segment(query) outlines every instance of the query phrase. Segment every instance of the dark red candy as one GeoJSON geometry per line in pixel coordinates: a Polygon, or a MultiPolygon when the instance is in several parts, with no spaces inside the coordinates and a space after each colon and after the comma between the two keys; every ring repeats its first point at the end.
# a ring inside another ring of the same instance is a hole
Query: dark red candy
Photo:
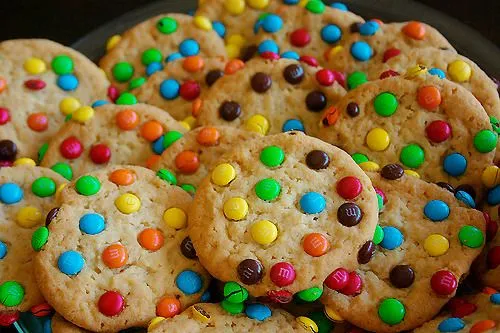
{"type": "Polygon", "coordinates": [[[3,167],[12,167],[13,165],[13,161],[1,161],[0,159],[0,168],[3,167]]]}
{"type": "Polygon", "coordinates": [[[302,56],[301,56],[299,60],[300,61],[305,63],[312,67],[318,67],[319,65],[319,64],[318,60],[314,57],[306,55],[302,56]]]}
{"type": "Polygon", "coordinates": [[[487,212],[483,212],[484,220],[485,218],[486,228],[486,238],[488,242],[494,239],[495,238],[498,231],[498,223],[495,221],[491,220],[490,216],[487,212]]]}
{"type": "Polygon", "coordinates": [[[349,273],[349,278],[348,282],[346,286],[340,290],[341,293],[348,296],[354,296],[360,293],[362,289],[362,281],[360,276],[356,272],[353,272],[349,273]]]}
{"type": "Polygon", "coordinates": [[[276,53],[268,51],[261,53],[260,56],[261,58],[269,60],[276,60],[280,59],[280,55],[276,53]]]}
{"type": "Polygon", "coordinates": [[[103,164],[108,163],[111,157],[111,151],[109,147],[107,145],[103,144],[97,144],[92,147],[90,151],[90,157],[92,161],[96,164],[103,164]]]}
{"type": "Polygon", "coordinates": [[[285,262],[280,262],[275,264],[271,267],[270,274],[270,278],[273,283],[279,287],[287,286],[293,283],[296,277],[296,272],[292,264],[285,262]]]}
{"type": "Polygon", "coordinates": [[[430,140],[435,143],[440,143],[446,141],[451,135],[451,127],[447,122],[440,120],[436,120],[427,125],[426,130],[426,134],[429,139],[430,140]]]}
{"type": "Polygon", "coordinates": [[[387,62],[390,59],[394,57],[399,55],[401,52],[399,49],[395,48],[388,48],[384,53],[383,58],[383,62],[387,62]]]}
{"type": "Polygon", "coordinates": [[[293,294],[290,292],[286,290],[272,290],[267,292],[267,295],[272,302],[276,303],[285,304],[290,303],[293,299],[293,294]]]}
{"type": "Polygon", "coordinates": [[[76,137],[72,136],[63,141],[60,146],[60,152],[64,158],[69,159],[75,159],[79,157],[82,153],[83,151],[83,145],[76,137]]]}
{"type": "Polygon", "coordinates": [[[381,79],[385,79],[391,77],[399,76],[400,75],[397,71],[391,70],[387,70],[381,73],[379,78],[381,79]]]}
{"type": "Polygon", "coordinates": [[[111,84],[108,88],[107,93],[108,98],[113,102],[115,102],[118,98],[120,94],[118,88],[112,85],[111,84]]]}
{"type": "Polygon", "coordinates": [[[42,303],[31,307],[31,309],[30,310],[33,315],[37,317],[43,317],[51,315],[53,312],[53,308],[47,303],[42,303]]]}
{"type": "Polygon", "coordinates": [[[468,302],[464,299],[460,297],[455,297],[451,299],[450,299],[447,304],[446,306],[450,311],[454,311],[455,310],[460,306],[468,302]]]}
{"type": "Polygon", "coordinates": [[[500,266],[500,246],[495,246],[489,250],[487,256],[487,260],[488,268],[491,269],[495,269],[500,266]]]}
{"type": "Polygon", "coordinates": [[[24,84],[27,89],[34,90],[41,90],[45,88],[46,87],[46,83],[42,80],[38,79],[32,79],[25,81],[25,83],[24,84]]]}
{"type": "Polygon", "coordinates": [[[19,320],[20,314],[18,311],[3,311],[5,312],[0,312],[0,327],[6,327],[10,326],[15,322],[19,320]]]}
{"type": "Polygon", "coordinates": [[[452,273],[446,270],[435,272],[431,279],[431,286],[435,293],[439,295],[450,295],[455,292],[458,285],[458,281],[452,273]]]}
{"type": "Polygon", "coordinates": [[[200,86],[196,81],[192,80],[188,80],[181,85],[179,92],[180,96],[185,100],[190,101],[194,100],[200,96],[201,90],[200,86]]]}
{"type": "Polygon", "coordinates": [[[309,44],[311,40],[311,36],[307,29],[300,28],[292,32],[290,36],[290,40],[291,44],[297,47],[303,47],[309,44]]]}
{"type": "Polygon", "coordinates": [[[477,310],[477,306],[474,304],[467,302],[462,303],[464,304],[459,305],[455,308],[452,311],[452,315],[453,317],[462,318],[469,315],[473,313],[477,310]]]}
{"type": "Polygon", "coordinates": [[[324,282],[325,285],[329,288],[337,291],[342,289],[346,287],[349,280],[349,273],[346,269],[342,268],[338,268],[328,275],[324,282]]]}
{"type": "Polygon", "coordinates": [[[125,304],[124,298],[120,293],[113,291],[108,291],[101,295],[98,301],[98,308],[100,312],[106,316],[111,317],[117,315],[123,311],[125,304]]]}
{"type": "Polygon", "coordinates": [[[354,199],[361,193],[363,188],[361,182],[358,178],[351,176],[347,176],[338,181],[336,186],[336,190],[339,195],[346,200],[350,200],[354,199]]]}

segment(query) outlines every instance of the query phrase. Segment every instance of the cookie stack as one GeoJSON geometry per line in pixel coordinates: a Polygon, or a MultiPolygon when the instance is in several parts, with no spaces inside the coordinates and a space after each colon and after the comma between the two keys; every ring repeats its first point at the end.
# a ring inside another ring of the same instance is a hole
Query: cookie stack
{"type": "Polygon", "coordinates": [[[500,199],[500,181],[497,149],[500,124],[500,100],[496,84],[472,61],[458,54],[437,30],[421,22],[385,23],[377,19],[364,20],[341,3],[326,4],[318,0],[204,0],[193,15],[161,14],[109,39],[99,67],[74,50],[46,40],[15,40],[0,42],[0,326],[20,332],[270,332],[281,330],[288,332],[496,332],[500,330],[500,238],[497,234],[500,199]]]}

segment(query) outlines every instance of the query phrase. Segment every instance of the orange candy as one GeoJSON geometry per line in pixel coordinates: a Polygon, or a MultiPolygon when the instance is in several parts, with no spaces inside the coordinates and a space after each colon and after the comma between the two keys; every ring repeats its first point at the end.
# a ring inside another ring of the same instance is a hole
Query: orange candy
{"type": "Polygon", "coordinates": [[[233,74],[245,67],[245,65],[243,61],[238,59],[233,59],[228,62],[225,67],[225,73],[228,74],[233,74]]]}
{"type": "Polygon", "coordinates": [[[141,132],[142,137],[151,142],[152,142],[158,139],[163,133],[163,129],[162,125],[158,122],[154,120],[150,120],[152,121],[148,121],[142,125],[141,132]]]}
{"type": "Polygon", "coordinates": [[[472,326],[469,332],[472,333],[480,333],[485,332],[491,329],[496,327],[496,325],[495,321],[491,320],[483,320],[478,322],[472,326]]]}
{"type": "Polygon", "coordinates": [[[183,62],[183,68],[187,71],[193,73],[201,70],[204,66],[204,60],[199,56],[188,56],[183,62]]]}
{"type": "Polygon", "coordinates": [[[112,244],[105,249],[102,254],[102,259],[105,264],[110,268],[119,268],[123,266],[127,263],[128,257],[128,253],[126,249],[123,245],[119,244],[112,244]]]}
{"type": "Polygon", "coordinates": [[[440,92],[438,88],[434,86],[424,86],[419,89],[417,99],[420,106],[428,110],[432,110],[436,108],[440,105],[442,100],[440,92]]]}
{"type": "Polygon", "coordinates": [[[129,109],[118,112],[116,115],[116,123],[118,127],[124,130],[131,130],[135,128],[138,124],[139,122],[139,117],[135,111],[129,109]]]}
{"type": "Polygon", "coordinates": [[[405,25],[402,30],[404,34],[413,39],[419,40],[423,40],[425,36],[426,30],[424,23],[413,21],[405,25]]]}
{"type": "Polygon", "coordinates": [[[323,117],[323,125],[328,126],[334,125],[337,121],[339,117],[340,114],[337,109],[333,106],[330,106],[326,111],[323,117]]]}
{"type": "Polygon", "coordinates": [[[178,299],[177,299],[173,297],[165,297],[160,300],[156,307],[156,315],[162,317],[166,318],[170,318],[180,313],[181,311],[181,305],[178,299]]]}
{"type": "Polygon", "coordinates": [[[220,135],[219,131],[215,128],[213,127],[206,127],[202,129],[201,129],[197,135],[196,139],[199,144],[205,146],[213,146],[218,145],[219,141],[220,135]]]}
{"type": "Polygon", "coordinates": [[[323,255],[329,250],[330,246],[328,241],[325,236],[319,233],[312,233],[307,235],[304,239],[303,244],[304,251],[308,254],[314,257],[318,257],[323,255]]]}
{"type": "Polygon", "coordinates": [[[201,109],[202,104],[202,100],[199,98],[197,98],[197,99],[193,101],[192,106],[192,116],[196,118],[199,114],[201,109]]]}
{"type": "Polygon", "coordinates": [[[146,167],[147,168],[152,169],[154,165],[158,163],[161,157],[162,156],[154,154],[147,158],[145,165],[146,167]]]}
{"type": "Polygon", "coordinates": [[[164,237],[161,231],[156,229],[150,228],[146,228],[148,229],[145,229],[139,234],[138,239],[139,244],[144,248],[151,251],[156,251],[160,249],[163,245],[164,243],[164,237]]]}
{"type": "Polygon", "coordinates": [[[0,77],[0,93],[5,90],[6,86],[7,88],[7,84],[6,80],[0,77]]]}
{"type": "Polygon", "coordinates": [[[482,291],[482,293],[490,295],[497,293],[497,292],[498,291],[493,288],[489,287],[485,287],[482,291]]]}
{"type": "Polygon", "coordinates": [[[31,130],[39,132],[45,131],[48,127],[48,120],[47,116],[43,113],[35,113],[28,116],[27,122],[29,127],[31,130]]]}
{"type": "Polygon", "coordinates": [[[195,152],[191,151],[183,151],[176,156],[175,160],[175,164],[177,168],[181,173],[186,174],[191,174],[195,173],[198,169],[200,164],[198,156],[195,152]]]}
{"type": "Polygon", "coordinates": [[[109,180],[115,184],[121,186],[125,186],[130,185],[134,183],[136,179],[136,176],[134,172],[130,170],[124,169],[120,169],[113,171],[109,176],[109,180]]]}

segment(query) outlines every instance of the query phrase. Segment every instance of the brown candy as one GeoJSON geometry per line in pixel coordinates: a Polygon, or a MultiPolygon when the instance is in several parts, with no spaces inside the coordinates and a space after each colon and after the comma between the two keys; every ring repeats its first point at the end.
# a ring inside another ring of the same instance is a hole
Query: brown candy
{"type": "Polygon", "coordinates": [[[191,237],[186,237],[181,243],[180,248],[182,253],[186,258],[191,259],[195,259],[197,258],[197,254],[195,249],[190,238],[191,237]]]}
{"type": "Polygon", "coordinates": [[[15,143],[10,140],[1,140],[0,143],[0,161],[11,161],[15,160],[17,153],[17,147],[15,143]]]}
{"type": "Polygon", "coordinates": [[[253,259],[246,259],[241,261],[237,269],[238,274],[240,281],[245,284],[250,285],[258,283],[262,280],[263,274],[263,267],[261,263],[257,260],[253,259]]]}
{"type": "Polygon", "coordinates": [[[284,69],[284,77],[287,82],[291,84],[298,84],[303,81],[304,75],[304,71],[302,67],[298,65],[294,64],[291,64],[284,69]]]}
{"type": "Polygon", "coordinates": [[[375,253],[376,247],[376,245],[372,242],[374,241],[367,241],[361,248],[358,252],[358,254],[357,259],[359,264],[367,264],[372,258],[375,253]]]}
{"type": "Polygon", "coordinates": [[[445,182],[439,182],[435,184],[439,186],[444,189],[445,189],[454,194],[455,192],[455,190],[452,185],[449,184],[445,182]]]}
{"type": "Polygon", "coordinates": [[[323,110],[326,106],[327,104],[327,100],[325,94],[320,91],[311,91],[306,97],[306,105],[309,110],[315,112],[319,112],[323,110]]]}
{"type": "Polygon", "coordinates": [[[397,265],[391,270],[390,275],[390,280],[393,285],[398,288],[406,288],[412,285],[414,281],[415,275],[413,269],[408,265],[397,265]]]}
{"type": "Polygon", "coordinates": [[[229,121],[233,121],[241,115],[241,108],[239,104],[233,101],[226,101],[220,106],[219,111],[219,113],[221,117],[225,120],[229,121]]]}
{"type": "Polygon", "coordinates": [[[355,117],[359,115],[360,112],[358,104],[354,102],[352,102],[348,104],[346,110],[347,114],[351,117],[355,117]]]}
{"type": "Polygon", "coordinates": [[[385,166],[384,166],[381,171],[381,176],[384,178],[391,180],[395,180],[401,178],[404,174],[404,170],[400,165],[396,164],[389,164],[385,166]]]}
{"type": "Polygon", "coordinates": [[[272,80],[270,76],[264,73],[260,72],[258,73],[257,73],[252,77],[251,82],[252,89],[258,93],[263,93],[270,89],[272,84],[272,80]]]}
{"type": "Polygon", "coordinates": [[[60,207],[57,207],[50,210],[46,217],[45,226],[48,226],[51,222],[52,220],[56,218],[58,213],[60,209],[60,207]]]}
{"type": "Polygon", "coordinates": [[[216,69],[210,71],[206,74],[205,79],[206,84],[210,87],[211,86],[219,79],[224,76],[224,72],[221,70],[216,69]]]}
{"type": "Polygon", "coordinates": [[[328,155],[323,151],[318,150],[314,150],[310,152],[309,152],[306,157],[306,163],[309,168],[314,170],[318,170],[327,168],[330,162],[328,155]]]}
{"type": "Polygon", "coordinates": [[[338,221],[343,225],[347,227],[352,227],[360,223],[363,215],[362,211],[358,205],[354,203],[349,202],[343,204],[338,208],[337,215],[338,221]]]}

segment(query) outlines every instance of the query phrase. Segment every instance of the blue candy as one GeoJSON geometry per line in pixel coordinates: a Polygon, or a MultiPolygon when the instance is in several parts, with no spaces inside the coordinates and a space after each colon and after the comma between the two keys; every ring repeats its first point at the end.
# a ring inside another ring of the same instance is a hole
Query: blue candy
{"type": "Polygon", "coordinates": [[[262,25],[261,25],[265,32],[272,33],[278,32],[281,29],[283,25],[283,21],[280,16],[279,16],[275,14],[269,14],[262,19],[262,25]]]}
{"type": "Polygon", "coordinates": [[[185,57],[197,55],[200,51],[200,47],[197,41],[193,39],[187,39],[180,43],[179,47],[179,51],[181,55],[185,57]]]}
{"type": "Polygon", "coordinates": [[[6,244],[0,240],[0,259],[3,259],[6,255],[8,250],[6,244]]]}
{"type": "Polygon", "coordinates": [[[316,192],[309,192],[305,194],[304,194],[300,200],[300,205],[303,212],[307,214],[316,214],[321,212],[325,209],[326,205],[326,201],[322,195],[316,192]]]}
{"type": "Polygon", "coordinates": [[[92,108],[94,108],[107,104],[109,104],[109,102],[104,100],[96,100],[92,105],[91,104],[92,108]]]}
{"type": "Polygon", "coordinates": [[[282,53],[280,57],[286,59],[300,60],[300,56],[297,52],[293,51],[287,51],[283,53],[282,53]]]}
{"type": "Polygon", "coordinates": [[[450,209],[448,205],[443,201],[439,200],[431,200],[425,205],[424,210],[424,215],[429,219],[432,221],[437,222],[447,219],[450,213],[450,209]]]}
{"type": "Polygon", "coordinates": [[[191,295],[196,293],[200,291],[202,287],[202,281],[201,276],[197,273],[193,271],[189,270],[185,270],[178,275],[176,279],[176,285],[183,293],[187,295],[191,295]]]}
{"type": "Polygon", "coordinates": [[[214,21],[213,23],[212,21],[212,26],[215,32],[222,38],[224,38],[226,34],[226,30],[225,26],[222,22],[218,21],[214,21]]]}
{"type": "Polygon", "coordinates": [[[500,305],[500,293],[495,293],[490,296],[490,302],[496,305],[500,305]]]}
{"type": "Polygon", "coordinates": [[[151,62],[146,68],[146,75],[149,76],[150,76],[159,71],[163,70],[164,67],[163,66],[160,62],[151,62]]]}
{"type": "MultiPolygon", "coordinates": [[[[488,192],[487,199],[488,204],[493,206],[499,204],[500,202],[500,185],[498,185],[496,186],[488,192]]],[[[1,200],[1,195],[0,198],[1,200]]]]}
{"type": "Polygon", "coordinates": [[[204,302],[208,302],[210,301],[212,297],[211,298],[211,294],[209,290],[206,290],[202,295],[200,300],[202,301],[200,302],[206,303],[204,302]]]}
{"type": "Polygon", "coordinates": [[[335,43],[341,39],[342,35],[342,31],[337,25],[333,24],[329,24],[322,28],[321,33],[321,37],[323,41],[329,44],[331,44],[335,43]]]}
{"type": "Polygon", "coordinates": [[[90,235],[94,235],[98,234],[104,230],[105,228],[105,221],[103,216],[99,214],[93,213],[89,213],[82,216],[79,221],[79,227],[82,232],[90,235]]]}
{"type": "Polygon", "coordinates": [[[173,53],[166,57],[165,62],[170,62],[180,59],[184,58],[183,57],[181,54],[176,52],[177,53],[173,53]]]}
{"type": "Polygon", "coordinates": [[[168,79],[163,81],[160,85],[160,93],[162,97],[168,100],[172,100],[178,97],[179,95],[180,85],[176,80],[172,79],[168,79]]]}
{"type": "Polygon", "coordinates": [[[194,16],[195,12],[195,10],[190,10],[186,12],[188,13],[187,14],[190,16],[194,16]]]}
{"type": "Polygon", "coordinates": [[[271,316],[271,311],[269,307],[265,305],[256,303],[257,304],[250,304],[246,306],[245,312],[248,317],[252,319],[255,319],[259,321],[263,321],[271,316]]]}
{"type": "Polygon", "coordinates": [[[72,91],[76,90],[79,84],[79,82],[77,78],[72,74],[66,74],[59,76],[57,80],[57,84],[62,90],[67,91],[72,91]]]}
{"type": "Polygon", "coordinates": [[[52,328],[51,324],[52,318],[48,318],[43,324],[43,333],[52,333],[52,328]]]}
{"type": "Polygon", "coordinates": [[[164,140],[164,136],[162,134],[157,140],[152,143],[152,150],[153,150],[155,154],[160,155],[162,154],[165,149],[165,148],[163,145],[164,140]]]}
{"type": "Polygon", "coordinates": [[[471,195],[468,193],[464,191],[458,191],[454,194],[457,199],[461,201],[469,207],[471,208],[475,208],[475,202],[471,195]]]}
{"type": "Polygon", "coordinates": [[[257,21],[256,19],[255,25],[254,23],[253,30],[254,34],[257,34],[259,31],[262,25],[263,21],[263,19],[258,19],[257,21]]]}
{"type": "Polygon", "coordinates": [[[305,129],[303,124],[300,120],[296,119],[289,119],[284,123],[282,128],[282,132],[295,131],[300,131],[305,132],[305,129]]]}
{"type": "Polygon", "coordinates": [[[445,72],[438,68],[433,68],[428,71],[429,74],[439,77],[441,79],[447,78],[445,72]]]}
{"type": "Polygon", "coordinates": [[[383,241],[379,244],[384,248],[390,250],[392,250],[398,247],[403,243],[404,239],[403,235],[402,234],[399,229],[396,228],[391,226],[387,226],[382,228],[384,233],[383,241]]]}
{"type": "Polygon", "coordinates": [[[357,60],[362,61],[366,61],[370,59],[372,57],[373,53],[372,49],[369,44],[363,41],[357,41],[352,44],[351,47],[350,51],[352,56],[357,60]]]}
{"type": "Polygon", "coordinates": [[[467,168],[467,162],[466,158],[462,155],[458,153],[452,153],[445,157],[444,161],[443,162],[443,168],[446,173],[452,176],[457,177],[465,173],[465,172],[467,168]]]}
{"type": "Polygon", "coordinates": [[[301,1],[299,0],[283,0],[283,3],[289,5],[295,5],[299,3],[301,1]]]}
{"type": "Polygon", "coordinates": [[[22,200],[24,195],[23,190],[21,187],[14,183],[6,183],[0,186],[0,201],[5,204],[14,204],[22,200]]]}
{"type": "Polygon", "coordinates": [[[369,21],[364,23],[359,27],[359,31],[361,35],[366,36],[371,36],[375,34],[379,29],[380,27],[378,23],[374,21],[369,21]]]}
{"type": "Polygon", "coordinates": [[[58,261],[58,267],[61,272],[67,275],[75,275],[79,273],[84,267],[85,261],[80,253],[75,251],[70,250],[63,253],[59,256],[58,261]]]}
{"type": "Polygon", "coordinates": [[[348,7],[343,3],[339,2],[335,2],[330,5],[333,8],[335,8],[342,11],[348,11],[348,7]]]}
{"type": "Polygon", "coordinates": [[[457,332],[461,330],[465,327],[465,323],[462,319],[453,317],[443,320],[438,326],[439,333],[440,332],[457,332]]]}
{"type": "Polygon", "coordinates": [[[259,44],[258,49],[259,54],[261,54],[265,52],[272,52],[278,54],[279,54],[279,48],[277,44],[272,40],[265,40],[259,44]]]}

